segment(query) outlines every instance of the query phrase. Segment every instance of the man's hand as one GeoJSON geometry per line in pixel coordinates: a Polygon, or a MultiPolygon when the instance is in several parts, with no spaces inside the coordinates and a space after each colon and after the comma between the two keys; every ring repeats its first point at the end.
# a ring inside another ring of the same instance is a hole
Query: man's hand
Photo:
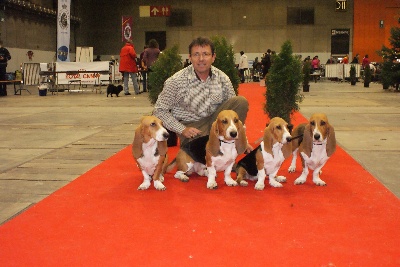
{"type": "Polygon", "coordinates": [[[248,142],[246,148],[246,149],[244,153],[247,154],[254,150],[254,149],[248,142]]]}
{"type": "Polygon", "coordinates": [[[187,127],[182,131],[182,135],[187,138],[193,138],[202,133],[201,132],[201,131],[193,127],[187,127]]]}

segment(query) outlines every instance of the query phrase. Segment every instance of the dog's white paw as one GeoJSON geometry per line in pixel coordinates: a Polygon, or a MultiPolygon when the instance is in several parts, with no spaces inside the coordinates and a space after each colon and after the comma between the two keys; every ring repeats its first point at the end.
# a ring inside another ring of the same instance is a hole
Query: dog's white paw
{"type": "Polygon", "coordinates": [[[241,180],[239,184],[241,186],[248,186],[248,182],[244,180],[241,180]]]}
{"type": "Polygon", "coordinates": [[[144,181],[138,188],[138,190],[146,190],[150,187],[151,183],[150,181],[144,181]]]}
{"type": "Polygon", "coordinates": [[[218,187],[217,183],[214,181],[210,181],[212,182],[207,182],[207,188],[210,189],[217,189],[218,187]]]}
{"type": "Polygon", "coordinates": [[[284,182],[288,181],[287,180],[285,176],[277,176],[276,175],[275,180],[281,183],[284,182]]]}
{"type": "Polygon", "coordinates": [[[156,180],[158,181],[154,181],[154,187],[158,190],[162,190],[160,191],[166,190],[166,188],[162,183],[160,180],[156,180]]]}
{"type": "Polygon", "coordinates": [[[269,184],[273,187],[277,188],[279,187],[283,187],[283,186],[282,184],[275,180],[275,178],[270,178],[269,180],[269,184]]]}
{"type": "Polygon", "coordinates": [[[296,170],[296,166],[291,166],[288,168],[288,172],[291,173],[295,172],[296,170]]]}
{"type": "Polygon", "coordinates": [[[231,186],[237,186],[238,184],[237,182],[230,177],[227,177],[223,180],[225,180],[226,185],[231,186]]]}
{"type": "Polygon", "coordinates": [[[255,185],[255,189],[258,190],[262,190],[266,187],[265,186],[264,182],[257,182],[255,185]]]}
{"type": "Polygon", "coordinates": [[[183,182],[187,182],[189,181],[189,177],[185,175],[185,173],[181,171],[177,171],[174,176],[176,178],[183,182]]]}
{"type": "Polygon", "coordinates": [[[306,177],[301,176],[295,180],[294,183],[296,185],[300,185],[305,183],[306,181],[306,177]]]}
{"type": "Polygon", "coordinates": [[[319,178],[314,178],[313,181],[316,185],[321,186],[326,186],[326,183],[318,177],[319,178]]]}
{"type": "Polygon", "coordinates": [[[163,175],[160,174],[159,179],[160,182],[164,182],[164,178],[163,175]]]}

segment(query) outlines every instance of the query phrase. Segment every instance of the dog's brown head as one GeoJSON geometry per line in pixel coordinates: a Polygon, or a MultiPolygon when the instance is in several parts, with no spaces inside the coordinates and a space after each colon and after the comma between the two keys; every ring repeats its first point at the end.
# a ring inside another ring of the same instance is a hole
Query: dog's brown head
{"type": "Polygon", "coordinates": [[[133,143],[133,153],[135,158],[141,157],[142,153],[143,153],[142,148],[142,143],[148,143],[152,138],[162,144],[158,145],[161,154],[165,154],[167,148],[166,141],[169,137],[169,133],[167,131],[163,126],[161,120],[154,116],[143,116],[140,123],[135,132],[135,135],[133,143]]]}
{"type": "Polygon", "coordinates": [[[328,121],[328,119],[326,115],[322,113],[316,113],[311,116],[309,123],[310,125],[310,131],[312,135],[313,139],[313,141],[317,142],[321,142],[325,140],[328,136],[331,129],[331,127],[328,121]]]}
{"type": "Polygon", "coordinates": [[[150,140],[152,138],[158,141],[165,141],[169,138],[169,134],[165,128],[163,127],[162,122],[161,120],[154,116],[143,116],[140,126],[140,132],[146,141],[150,140]]]}
{"type": "Polygon", "coordinates": [[[223,110],[218,114],[217,119],[213,122],[210,133],[209,144],[209,148],[213,155],[218,154],[219,150],[219,143],[221,139],[226,141],[230,141],[235,140],[236,148],[239,154],[243,153],[246,148],[247,144],[247,138],[245,133],[245,129],[242,122],[240,120],[238,115],[235,111],[231,110],[223,110]]]}
{"type": "Polygon", "coordinates": [[[326,142],[327,155],[330,156],[332,155],[336,148],[336,141],[334,128],[329,122],[326,114],[322,113],[316,113],[311,116],[308,124],[306,126],[304,132],[303,140],[304,144],[304,151],[309,157],[311,154],[312,142],[319,143],[326,142]]]}
{"type": "Polygon", "coordinates": [[[263,139],[264,143],[264,148],[268,153],[272,154],[272,146],[278,142],[284,145],[282,148],[283,153],[285,158],[289,156],[291,152],[291,144],[290,142],[292,137],[289,130],[289,126],[287,122],[283,119],[279,117],[275,117],[270,120],[268,126],[264,130],[264,135],[263,139]]]}

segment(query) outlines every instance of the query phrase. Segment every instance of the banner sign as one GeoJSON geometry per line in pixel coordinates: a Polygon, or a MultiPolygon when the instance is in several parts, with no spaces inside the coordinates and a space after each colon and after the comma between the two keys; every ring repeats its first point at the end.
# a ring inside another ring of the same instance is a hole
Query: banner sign
{"type": "Polygon", "coordinates": [[[58,4],[57,27],[57,61],[65,61],[69,62],[70,58],[69,54],[70,54],[69,48],[70,38],[70,0],[58,0],[58,4]]]}
{"type": "Polygon", "coordinates": [[[129,40],[132,40],[132,21],[133,21],[131,16],[122,16],[122,42],[125,42],[129,40]]]}
{"type": "Polygon", "coordinates": [[[109,80],[109,61],[100,61],[98,62],[56,62],[57,80],[57,84],[68,84],[72,80],[81,80],[81,84],[99,84],[103,80],[109,80]]]}

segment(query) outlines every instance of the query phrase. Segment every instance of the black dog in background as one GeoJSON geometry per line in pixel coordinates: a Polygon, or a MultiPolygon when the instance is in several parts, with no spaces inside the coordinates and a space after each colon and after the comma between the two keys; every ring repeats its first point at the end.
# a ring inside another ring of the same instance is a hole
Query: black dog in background
{"type": "Polygon", "coordinates": [[[117,97],[119,97],[119,94],[122,90],[123,92],[123,86],[121,85],[116,86],[112,84],[109,84],[107,88],[107,98],[109,94],[110,94],[112,98],[114,93],[117,97]]]}

